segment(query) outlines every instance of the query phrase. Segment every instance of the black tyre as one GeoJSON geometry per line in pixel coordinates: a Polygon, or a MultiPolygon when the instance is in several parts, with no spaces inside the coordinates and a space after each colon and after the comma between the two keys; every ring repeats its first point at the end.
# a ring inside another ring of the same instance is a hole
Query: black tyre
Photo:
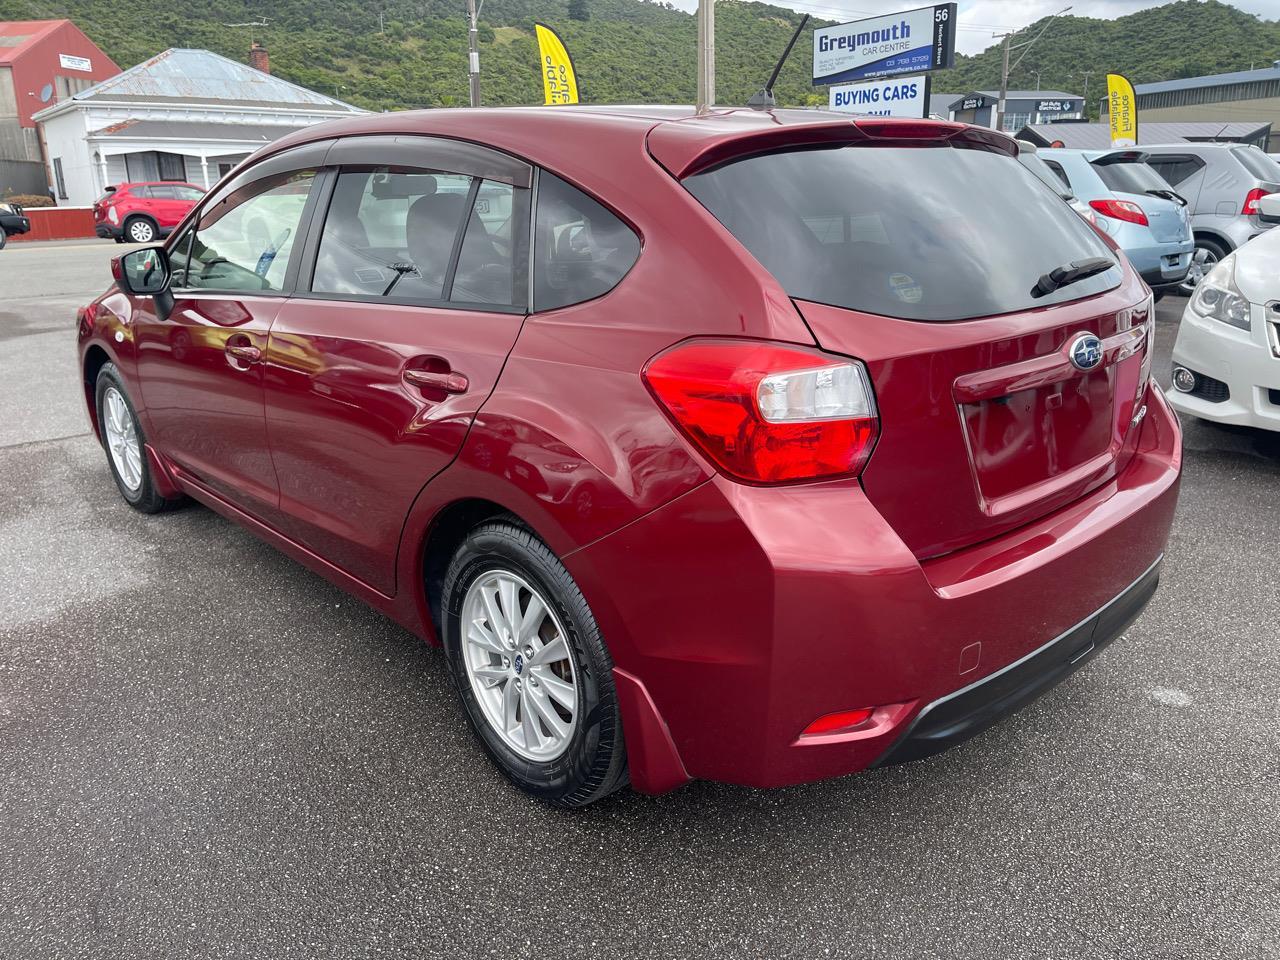
{"type": "Polygon", "coordinates": [[[7,242],[7,235],[3,229],[0,229],[0,249],[2,249],[6,246],[7,242]]]}
{"type": "Polygon", "coordinates": [[[158,226],[147,217],[134,217],[127,220],[124,225],[123,230],[125,236],[129,242],[143,244],[155,243],[159,236],[158,226]]]}
{"type": "Polygon", "coordinates": [[[158,513],[175,505],[181,499],[166,499],[156,491],[145,450],[145,437],[135,411],[115,365],[109,362],[100,369],[97,379],[95,393],[99,431],[111,471],[122,497],[135,509],[148,514],[158,513]]]}
{"type": "Polygon", "coordinates": [[[610,657],[595,621],[577,585],[552,551],[528,529],[513,520],[499,519],[482,524],[470,532],[451,559],[442,590],[442,635],[452,677],[471,725],[490,756],[513,783],[535,797],[562,807],[584,807],[628,783],[625,749],[610,657]]]}

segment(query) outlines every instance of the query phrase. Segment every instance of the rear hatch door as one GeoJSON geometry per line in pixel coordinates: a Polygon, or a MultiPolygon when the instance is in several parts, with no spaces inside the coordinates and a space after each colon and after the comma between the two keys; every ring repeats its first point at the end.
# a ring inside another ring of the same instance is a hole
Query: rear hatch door
{"type": "Polygon", "coordinates": [[[1027,170],[997,144],[950,143],[948,138],[885,136],[847,144],[807,145],[734,159],[685,177],[683,183],[776,278],[793,300],[823,349],[863,359],[871,376],[881,420],[880,439],[861,478],[867,495],[917,557],[928,558],[979,542],[1052,512],[1108,482],[1130,454],[1149,331],[1149,292],[1113,259],[1097,274],[1036,294],[1040,277],[1071,262],[1116,257],[1100,236],[1027,170]],[[978,183],[1001,183],[1000,197],[973,188],[978,183]]]}
{"type": "Polygon", "coordinates": [[[1118,151],[1095,158],[1091,162],[1103,182],[1118,200],[1136,204],[1147,217],[1149,229],[1154,240],[1159,243],[1177,243],[1191,239],[1189,215],[1191,209],[1186,198],[1177,193],[1156,171],[1145,162],[1146,154],[1139,151],[1118,151]]]}

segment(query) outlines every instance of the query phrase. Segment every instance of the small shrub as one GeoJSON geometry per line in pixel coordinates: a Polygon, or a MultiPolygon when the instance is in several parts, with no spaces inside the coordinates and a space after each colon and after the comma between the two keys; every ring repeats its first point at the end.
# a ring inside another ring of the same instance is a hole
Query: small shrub
{"type": "Polygon", "coordinates": [[[15,194],[7,194],[2,197],[4,202],[15,204],[24,208],[47,207],[52,207],[56,205],[53,200],[47,196],[15,194]]]}

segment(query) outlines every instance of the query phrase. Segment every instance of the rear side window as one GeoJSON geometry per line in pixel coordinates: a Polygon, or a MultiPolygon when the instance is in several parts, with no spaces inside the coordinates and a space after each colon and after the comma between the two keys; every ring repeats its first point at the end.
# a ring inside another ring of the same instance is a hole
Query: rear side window
{"type": "Polygon", "coordinates": [[[1072,189],[1070,181],[1068,176],[1061,164],[1056,161],[1044,160],[1045,166],[1056,175],[1056,176],[1068,190],[1072,189]]]}
{"type": "Polygon", "coordinates": [[[1127,162],[1099,163],[1093,160],[1092,165],[1108,189],[1118,192],[1142,195],[1151,190],[1168,191],[1171,186],[1159,174],[1144,162],[1127,162]]]}
{"type": "Polygon", "coordinates": [[[1183,156],[1152,156],[1147,161],[1148,165],[1160,175],[1170,185],[1176,187],[1186,181],[1204,165],[1198,158],[1183,156]]]}
{"type": "Polygon", "coordinates": [[[595,200],[544,170],[539,176],[534,251],[534,311],[550,310],[596,298],[610,291],[632,267],[640,253],[640,240],[630,228],[595,200]]]}
{"type": "Polygon", "coordinates": [[[1238,148],[1231,151],[1234,155],[1251,175],[1269,183],[1280,183],[1280,164],[1257,148],[1238,148]]]}
{"type": "Polygon", "coordinates": [[[1010,156],[985,151],[945,147],[883,147],[849,146],[779,152],[742,159],[686,179],[683,184],[766,267],[792,297],[906,319],[943,322],[1004,313],[1085,297],[1116,286],[1122,277],[1118,266],[1035,299],[1030,293],[1043,274],[1078,259],[1113,256],[1089,225],[1010,156]],[[999,198],[973,188],[978,183],[1000,183],[999,198]]]}
{"type": "Polygon", "coordinates": [[[314,293],[433,302],[488,304],[507,307],[523,304],[523,273],[514,269],[520,234],[513,186],[463,175],[404,168],[382,167],[340,172],[321,236],[311,288],[314,293]]]}

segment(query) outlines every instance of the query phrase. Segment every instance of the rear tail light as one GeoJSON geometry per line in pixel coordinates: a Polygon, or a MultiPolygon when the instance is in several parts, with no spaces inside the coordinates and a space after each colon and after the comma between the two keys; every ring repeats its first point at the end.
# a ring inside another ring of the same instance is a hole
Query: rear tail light
{"type": "Polygon", "coordinates": [[[1089,202],[1090,207],[1102,215],[1115,219],[1142,225],[1148,225],[1148,218],[1140,206],[1134,202],[1112,199],[1097,199],[1089,202]]]}
{"type": "Polygon", "coordinates": [[[861,363],[779,343],[733,340],[698,340],[679,345],[651,360],[642,374],[647,385],[681,429],[723,472],[740,481],[763,484],[857,475],[866,464],[878,435],[878,418],[867,374],[861,363]]]}
{"type": "Polygon", "coordinates": [[[1260,188],[1254,188],[1249,191],[1246,196],[1242,208],[1242,214],[1246,215],[1255,216],[1259,214],[1258,202],[1271,192],[1260,188]]]}

